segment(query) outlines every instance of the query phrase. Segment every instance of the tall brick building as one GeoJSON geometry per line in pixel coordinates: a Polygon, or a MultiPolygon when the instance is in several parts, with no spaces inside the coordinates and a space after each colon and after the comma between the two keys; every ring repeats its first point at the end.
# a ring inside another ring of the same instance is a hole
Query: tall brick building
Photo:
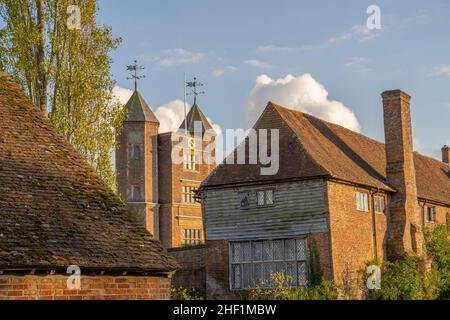
{"type": "Polygon", "coordinates": [[[171,276],[178,267],[174,261],[140,224],[110,188],[106,186],[85,160],[65,139],[48,120],[45,114],[36,109],[20,87],[5,74],[0,72],[0,299],[170,299],[171,276]],[[67,287],[67,268],[72,265],[78,266],[81,272],[80,287],[73,289],[67,287]]]}
{"type": "MultiPolygon", "coordinates": [[[[385,139],[384,144],[342,127],[300,112],[269,103],[255,125],[255,129],[279,129],[279,171],[274,175],[260,175],[261,164],[248,164],[248,151],[246,164],[221,164],[202,184],[200,191],[204,211],[207,249],[206,258],[206,285],[208,298],[225,298],[238,297],[239,291],[252,288],[275,272],[281,271],[293,277],[295,286],[306,285],[310,245],[316,244],[324,274],[341,288],[355,289],[358,285],[359,271],[368,261],[394,259],[407,253],[423,254],[423,229],[438,224],[450,224],[450,179],[449,146],[442,147],[442,162],[413,151],[410,106],[410,97],[399,89],[382,93],[383,102],[385,139]]],[[[249,138],[243,142],[248,147],[249,138]]]]}
{"type": "Polygon", "coordinates": [[[124,107],[128,110],[122,131],[118,137],[119,148],[116,152],[116,161],[117,179],[120,193],[130,208],[138,216],[149,232],[167,248],[177,247],[202,243],[204,239],[201,205],[194,198],[194,192],[215,167],[215,133],[210,123],[195,101],[187,114],[186,118],[176,132],[158,133],[159,121],[137,89],[124,107]]]}

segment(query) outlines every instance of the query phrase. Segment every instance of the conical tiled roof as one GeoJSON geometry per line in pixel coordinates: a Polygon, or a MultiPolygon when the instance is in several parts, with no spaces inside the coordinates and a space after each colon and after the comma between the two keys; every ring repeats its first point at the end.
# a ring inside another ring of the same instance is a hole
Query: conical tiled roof
{"type": "Polygon", "coordinates": [[[127,116],[126,121],[146,121],[155,122],[159,123],[159,122],[155,115],[139,91],[135,90],[133,94],[128,101],[125,106],[127,110],[127,116]]]}
{"type": "Polygon", "coordinates": [[[214,128],[212,126],[211,124],[201,110],[195,101],[194,104],[188,113],[186,117],[186,118],[181,125],[180,124],[179,130],[185,130],[187,123],[187,129],[189,133],[194,133],[195,127],[195,123],[196,121],[201,122],[202,126],[202,132],[203,134],[206,130],[210,130],[214,128]]]}

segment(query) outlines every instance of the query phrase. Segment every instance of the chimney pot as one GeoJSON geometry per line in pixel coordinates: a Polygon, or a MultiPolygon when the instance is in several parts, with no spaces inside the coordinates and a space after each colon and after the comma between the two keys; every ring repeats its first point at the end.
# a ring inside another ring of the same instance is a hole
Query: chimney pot
{"type": "Polygon", "coordinates": [[[444,145],[441,150],[442,152],[442,161],[445,163],[450,164],[450,147],[448,145],[444,145]]]}

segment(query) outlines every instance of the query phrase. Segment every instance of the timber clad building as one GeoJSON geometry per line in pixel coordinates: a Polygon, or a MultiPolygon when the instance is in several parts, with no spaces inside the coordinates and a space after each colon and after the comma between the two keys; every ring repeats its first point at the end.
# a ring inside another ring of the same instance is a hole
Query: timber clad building
{"type": "Polygon", "coordinates": [[[121,201],[56,129],[51,125],[46,116],[35,108],[19,86],[10,80],[6,74],[0,72],[0,299],[168,299],[170,295],[171,276],[178,267],[175,262],[151,236],[125,207],[121,201]],[[81,288],[70,290],[67,285],[67,267],[76,264],[81,270],[81,288]]]}
{"type": "Polygon", "coordinates": [[[342,287],[349,282],[354,289],[357,285],[359,272],[366,262],[398,257],[408,252],[423,253],[423,229],[438,224],[450,224],[450,170],[448,145],[442,148],[442,162],[412,151],[412,143],[409,95],[397,90],[382,93],[386,145],[337,125],[326,122],[306,114],[269,103],[255,125],[254,129],[279,129],[279,172],[275,175],[260,175],[261,164],[221,164],[202,184],[200,190],[203,206],[207,247],[206,260],[206,283],[208,298],[237,298],[239,290],[252,288],[278,271],[293,277],[295,286],[307,285],[308,253],[314,243],[318,251],[324,274],[342,287]]]}
{"type": "Polygon", "coordinates": [[[195,199],[195,191],[215,167],[215,134],[210,123],[195,101],[185,119],[176,132],[159,133],[159,122],[156,116],[139,92],[135,90],[125,107],[127,111],[127,116],[122,131],[118,137],[119,148],[116,152],[116,161],[117,179],[120,193],[128,205],[155,239],[159,239],[165,248],[171,248],[204,243],[204,237],[201,205],[195,199]],[[173,161],[172,155],[179,157],[179,161],[173,161]],[[199,124],[198,130],[194,127],[199,124]]]}

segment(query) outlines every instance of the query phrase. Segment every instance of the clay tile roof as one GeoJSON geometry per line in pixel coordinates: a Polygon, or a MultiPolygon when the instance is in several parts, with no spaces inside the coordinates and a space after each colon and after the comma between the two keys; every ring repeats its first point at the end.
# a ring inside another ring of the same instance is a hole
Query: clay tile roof
{"type": "MultiPolygon", "coordinates": [[[[330,123],[304,113],[277,105],[270,102],[253,128],[280,128],[280,164],[278,173],[273,176],[260,176],[260,165],[256,164],[232,165],[221,164],[202,184],[203,188],[221,185],[293,178],[310,178],[316,176],[327,176],[354,183],[377,188],[388,191],[395,191],[386,180],[386,170],[385,145],[379,142],[335,124],[330,123]]],[[[415,152],[414,156],[418,193],[418,197],[450,204],[450,166],[444,163],[415,152]]]]}
{"type": "Polygon", "coordinates": [[[189,133],[194,133],[195,127],[195,122],[201,122],[202,128],[202,132],[203,134],[206,130],[210,130],[213,129],[211,124],[210,123],[197,104],[198,103],[194,103],[194,104],[191,108],[186,116],[186,118],[182,123],[179,128],[179,130],[184,130],[186,127],[186,122],[187,124],[187,129],[189,133]]]}
{"type": "Polygon", "coordinates": [[[4,74],[0,75],[0,270],[35,269],[51,269],[66,268],[70,265],[77,265],[86,269],[117,270],[156,273],[172,272],[178,266],[163,250],[158,241],[154,241],[133,215],[128,212],[121,201],[101,180],[84,159],[58,132],[42,113],[33,107],[30,101],[17,84],[13,82],[4,74]]]}
{"type": "Polygon", "coordinates": [[[146,121],[159,123],[157,118],[143,97],[138,90],[135,90],[125,106],[127,113],[126,121],[146,121]]]}

